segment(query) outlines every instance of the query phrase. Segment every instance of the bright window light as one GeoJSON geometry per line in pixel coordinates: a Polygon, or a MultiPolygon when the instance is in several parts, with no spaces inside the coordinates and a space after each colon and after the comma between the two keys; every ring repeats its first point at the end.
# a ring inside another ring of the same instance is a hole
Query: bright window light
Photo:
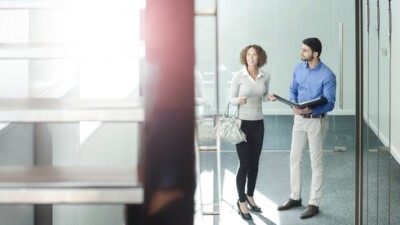
{"type": "MultiPolygon", "coordinates": [[[[113,55],[123,55],[124,51],[137,51],[134,55],[143,55],[143,49],[137,48],[129,48],[133,45],[137,47],[140,42],[140,16],[139,11],[103,9],[87,11],[88,10],[75,10],[73,19],[69,16],[64,19],[65,30],[76,30],[73,32],[65,32],[66,36],[67,42],[81,46],[81,55],[84,56],[91,53],[98,53],[111,56],[104,58],[86,58],[82,57],[79,61],[79,68],[80,98],[87,99],[119,99],[137,95],[139,86],[139,62],[140,58],[134,57],[130,57],[132,52],[128,52],[127,57],[116,57],[113,55]],[[123,52],[118,53],[119,49],[123,52]]],[[[80,143],[82,146],[101,125],[101,122],[80,122],[80,143]]]]}

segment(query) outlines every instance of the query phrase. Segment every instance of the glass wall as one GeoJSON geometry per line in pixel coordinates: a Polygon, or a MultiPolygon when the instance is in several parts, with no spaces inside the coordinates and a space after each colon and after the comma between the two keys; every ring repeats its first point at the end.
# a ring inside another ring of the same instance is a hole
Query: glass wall
{"type": "MultiPolygon", "coordinates": [[[[271,74],[270,91],[288,98],[288,88],[294,64],[299,61],[298,54],[302,38],[314,36],[320,38],[323,44],[322,61],[331,67],[337,77],[337,100],[334,111],[330,114],[330,126],[325,145],[326,174],[324,193],[326,204],[344,209],[341,213],[335,213],[333,209],[321,203],[321,208],[325,211],[319,224],[330,224],[330,219],[326,217],[331,211],[337,221],[342,220],[341,224],[352,224],[354,220],[354,187],[355,149],[355,46],[355,7],[347,1],[314,1],[310,0],[298,2],[288,1],[221,1],[196,1],[197,11],[212,12],[216,10],[216,14],[196,17],[196,42],[197,70],[204,73],[205,101],[209,104],[208,109],[198,112],[211,115],[216,112],[217,102],[219,114],[223,113],[228,102],[228,93],[233,72],[240,70],[239,53],[248,44],[260,44],[268,53],[268,63],[263,69],[271,74]]],[[[395,121],[397,109],[393,95],[396,91],[392,69],[399,67],[393,63],[398,55],[393,48],[392,36],[396,34],[395,21],[391,18],[396,8],[391,1],[375,0],[362,1],[363,9],[362,15],[363,63],[363,121],[362,140],[363,170],[362,224],[399,224],[399,218],[395,212],[398,208],[399,156],[395,134],[398,128],[395,121]]],[[[283,153],[290,149],[291,113],[286,106],[278,103],[265,103],[263,107],[266,134],[263,147],[264,160],[260,164],[267,162],[262,172],[269,182],[263,186],[257,186],[257,190],[262,193],[267,206],[272,211],[282,200],[281,193],[270,186],[278,185],[284,189],[288,180],[288,173],[269,172],[275,167],[284,170],[288,168],[278,166],[288,160],[284,155],[278,157],[276,153],[283,153]],[[270,158],[280,163],[269,162],[270,158]]],[[[222,202],[234,207],[236,193],[224,186],[234,186],[234,179],[237,165],[234,145],[221,143],[222,167],[222,202]]],[[[201,157],[201,167],[202,185],[217,177],[216,159],[209,153],[204,153],[201,157]]],[[[283,215],[272,213],[266,217],[276,224],[290,224],[283,215]]],[[[213,204],[212,197],[201,203],[213,204]]],[[[215,143],[199,143],[211,146],[215,143]]]]}
{"type": "MultiPolygon", "coordinates": [[[[241,69],[239,54],[244,47],[251,44],[257,44],[263,47],[268,55],[268,62],[262,69],[271,74],[270,91],[288,99],[293,67],[300,61],[299,54],[303,39],[310,37],[319,37],[323,46],[321,60],[331,68],[337,78],[337,91],[335,108],[329,115],[330,126],[324,148],[325,166],[324,195],[321,205],[322,214],[316,219],[315,224],[354,224],[355,166],[355,9],[354,3],[349,5],[348,1],[312,0],[297,2],[287,0],[258,1],[222,0],[217,2],[213,1],[196,1],[197,15],[195,19],[196,49],[196,71],[203,73],[204,99],[205,105],[197,107],[200,116],[214,114],[218,111],[220,115],[224,112],[229,100],[230,83],[233,73],[241,69]],[[340,204],[340,213],[334,208],[340,204]]],[[[276,211],[277,206],[283,203],[289,195],[289,156],[291,141],[291,131],[293,124],[293,116],[290,108],[278,102],[266,102],[263,106],[265,133],[259,173],[260,179],[257,184],[256,190],[259,201],[265,211],[262,215],[255,218],[274,224],[294,224],[299,215],[289,215],[276,211]]],[[[206,208],[205,212],[220,212],[220,224],[235,218],[240,219],[236,213],[237,194],[235,187],[235,178],[237,166],[237,158],[235,145],[211,142],[198,142],[204,148],[213,149],[214,145],[220,150],[221,160],[217,158],[218,152],[200,152],[200,183],[202,192],[201,203],[206,208]],[[217,195],[211,194],[218,188],[218,160],[221,164],[221,205],[217,195]],[[207,208],[210,204],[214,208],[207,208]],[[231,216],[232,211],[236,214],[231,216]]],[[[304,162],[305,177],[310,176],[308,152],[305,153],[304,162]]],[[[305,200],[309,189],[309,180],[304,182],[305,200]]]]}
{"type": "Polygon", "coordinates": [[[363,130],[364,146],[363,152],[364,156],[363,219],[363,224],[395,224],[399,223],[399,216],[394,212],[399,206],[398,187],[399,177],[395,174],[399,174],[399,162],[397,150],[392,147],[392,138],[391,134],[393,121],[391,116],[392,110],[393,97],[391,91],[392,86],[391,81],[392,77],[391,70],[392,55],[391,30],[391,1],[368,0],[363,2],[364,14],[363,32],[364,44],[364,73],[363,78],[364,82],[363,86],[364,90],[364,112],[363,116],[365,123],[365,129],[363,130]]]}

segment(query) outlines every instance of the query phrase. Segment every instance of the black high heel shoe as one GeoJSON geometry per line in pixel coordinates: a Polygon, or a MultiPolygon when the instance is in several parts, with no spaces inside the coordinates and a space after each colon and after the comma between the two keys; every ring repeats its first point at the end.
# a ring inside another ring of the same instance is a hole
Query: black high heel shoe
{"type": "Polygon", "coordinates": [[[250,210],[256,212],[262,212],[261,208],[256,205],[252,205],[248,198],[247,194],[246,197],[246,201],[250,207],[250,210]]]}
{"type": "Polygon", "coordinates": [[[239,216],[240,214],[242,218],[246,220],[252,220],[252,217],[250,213],[243,213],[240,208],[239,200],[238,199],[237,204],[239,216]]]}

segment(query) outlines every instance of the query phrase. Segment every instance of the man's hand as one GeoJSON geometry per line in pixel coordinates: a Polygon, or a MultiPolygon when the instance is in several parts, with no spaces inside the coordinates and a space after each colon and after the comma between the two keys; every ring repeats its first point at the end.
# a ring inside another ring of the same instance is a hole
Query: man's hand
{"type": "Polygon", "coordinates": [[[306,114],[310,114],[312,113],[312,109],[307,107],[303,109],[298,108],[296,107],[292,107],[292,110],[293,114],[298,115],[306,114]]]}

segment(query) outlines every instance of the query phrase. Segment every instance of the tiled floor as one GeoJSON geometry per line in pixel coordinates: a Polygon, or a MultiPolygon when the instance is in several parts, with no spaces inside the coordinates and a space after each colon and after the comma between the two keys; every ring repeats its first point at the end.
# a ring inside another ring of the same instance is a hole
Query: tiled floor
{"type": "MultiPolygon", "coordinates": [[[[339,211],[331,209],[330,203],[338,204],[342,201],[347,202],[354,202],[354,173],[344,173],[343,171],[355,165],[350,161],[355,158],[348,155],[352,153],[340,153],[331,151],[327,151],[325,155],[329,160],[326,164],[326,176],[331,177],[334,181],[334,185],[328,180],[324,188],[326,193],[332,193],[324,197],[324,202],[329,203],[321,206],[322,213],[317,217],[310,220],[300,220],[299,216],[307,203],[305,200],[302,207],[283,212],[276,211],[277,206],[285,201],[289,194],[289,166],[288,162],[289,156],[289,151],[280,150],[276,151],[269,150],[262,153],[260,164],[259,176],[255,196],[258,205],[262,207],[263,213],[253,213],[253,221],[245,221],[238,215],[236,206],[237,196],[235,182],[235,175],[237,164],[237,159],[236,152],[232,151],[226,151],[221,154],[221,165],[222,171],[221,182],[222,198],[219,216],[202,215],[200,205],[197,206],[196,225],[205,225],[218,224],[222,225],[241,224],[258,224],[277,225],[302,224],[313,225],[322,224],[326,225],[335,224],[351,224],[354,209],[352,204],[346,203],[346,206],[342,206],[340,212],[342,216],[333,216],[339,211]],[[334,161],[345,163],[339,173],[335,169],[334,161]],[[343,194],[338,199],[335,190],[341,190],[343,194]],[[339,183],[347,186],[340,186],[339,183]],[[336,182],[340,179],[340,183],[336,182]]],[[[202,154],[202,163],[201,167],[204,168],[201,177],[203,210],[206,212],[218,211],[217,203],[218,201],[218,189],[216,184],[218,180],[215,172],[216,168],[213,164],[215,161],[213,153],[202,154]],[[214,211],[211,207],[214,202],[214,211]]],[[[309,177],[310,169],[304,167],[303,197],[307,200],[310,181],[309,177]]],[[[306,156],[304,165],[310,165],[306,156]]]]}
{"type": "MultiPolygon", "coordinates": [[[[238,215],[236,206],[237,196],[235,182],[235,173],[237,166],[237,157],[235,151],[225,151],[221,153],[221,204],[218,208],[218,180],[215,153],[201,153],[201,189],[197,188],[196,203],[196,218],[195,225],[229,225],[234,224],[283,225],[349,225],[354,224],[355,212],[355,151],[337,152],[329,150],[324,151],[325,167],[323,194],[320,207],[320,214],[313,218],[305,220],[298,219],[300,214],[307,204],[310,181],[309,157],[305,154],[303,168],[303,206],[295,209],[281,212],[276,210],[277,206],[287,199],[289,192],[289,175],[288,166],[289,150],[269,150],[263,152],[261,157],[259,174],[255,196],[258,205],[262,207],[263,213],[253,213],[253,221],[245,221],[238,215]],[[200,189],[203,206],[200,206],[200,189]],[[219,215],[205,215],[201,212],[208,214],[217,213],[219,215]]],[[[387,153],[367,152],[365,161],[368,165],[365,171],[364,186],[364,195],[363,199],[365,207],[363,211],[364,219],[369,224],[395,225],[400,224],[400,216],[398,212],[400,208],[400,165],[387,153]]]]}

